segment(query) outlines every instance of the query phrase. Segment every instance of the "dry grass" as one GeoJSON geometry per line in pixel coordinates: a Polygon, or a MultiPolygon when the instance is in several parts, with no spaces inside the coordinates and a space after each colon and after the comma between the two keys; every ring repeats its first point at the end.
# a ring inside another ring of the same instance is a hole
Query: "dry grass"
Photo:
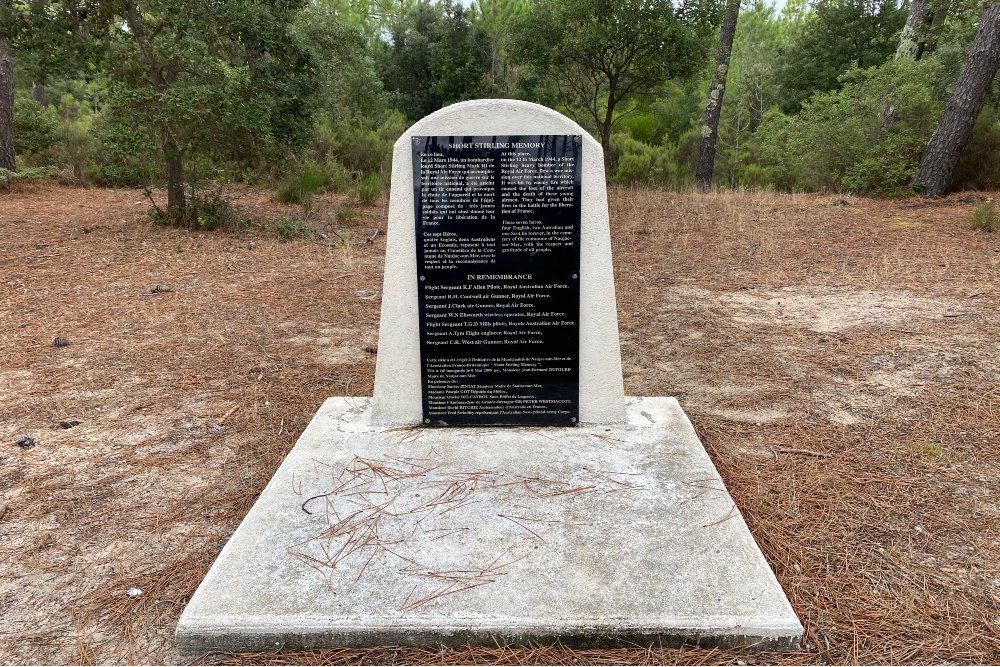
{"type": "MultiPolygon", "coordinates": [[[[651,664],[656,663],[1000,663],[997,510],[1000,421],[1000,240],[967,228],[964,219],[980,198],[960,195],[936,203],[766,194],[693,195],[632,190],[611,193],[613,232],[626,390],[631,395],[678,395],[808,630],[804,650],[786,655],[657,647],[581,652],[562,647],[423,649],[390,647],[212,658],[221,663],[651,664]]],[[[314,204],[316,219],[330,239],[279,243],[273,231],[255,228],[239,236],[192,233],[152,226],[139,193],[37,186],[0,196],[0,482],[0,662],[154,663],[175,661],[172,633],[179,613],[219,551],[325,396],[371,394],[384,237],[364,242],[382,222],[384,202],[344,222],[333,215],[344,203],[330,196],[314,204]],[[19,433],[36,438],[32,450],[13,446],[19,433]],[[56,335],[70,340],[68,348],[50,345],[56,335]],[[67,430],[58,425],[69,418],[83,423],[67,430]]],[[[297,213],[252,190],[237,202],[243,213],[261,222],[297,213]]]]}

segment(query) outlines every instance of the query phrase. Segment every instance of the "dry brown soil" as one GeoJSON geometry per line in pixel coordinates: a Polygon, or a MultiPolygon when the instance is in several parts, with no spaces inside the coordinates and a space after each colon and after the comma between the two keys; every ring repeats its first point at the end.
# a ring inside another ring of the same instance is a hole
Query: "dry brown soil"
{"type": "MultiPolygon", "coordinates": [[[[938,202],[765,194],[696,195],[619,189],[610,195],[626,393],[680,398],[808,631],[802,650],[791,654],[648,648],[574,652],[559,646],[446,650],[384,647],[262,656],[206,656],[215,662],[630,663],[1000,663],[1000,587],[997,492],[1000,432],[1000,235],[972,231],[964,218],[984,195],[956,195],[938,202]]],[[[240,233],[198,233],[154,226],[146,217],[147,203],[137,191],[83,190],[45,185],[0,194],[0,663],[156,663],[177,661],[172,637],[177,618],[210,564],[325,397],[372,393],[385,236],[366,241],[384,221],[385,201],[352,217],[343,198],[322,197],[311,216],[327,237],[279,243],[272,221],[302,210],[274,203],[266,192],[242,191],[235,205],[258,224],[240,233]],[[30,449],[14,445],[20,434],[34,438],[30,449]]]]}

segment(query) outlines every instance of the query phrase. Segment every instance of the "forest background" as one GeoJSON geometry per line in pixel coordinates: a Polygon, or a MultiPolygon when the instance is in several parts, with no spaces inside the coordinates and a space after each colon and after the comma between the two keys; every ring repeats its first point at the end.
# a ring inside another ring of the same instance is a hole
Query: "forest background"
{"type": "MultiPolygon", "coordinates": [[[[388,183],[391,145],[410,123],[452,102],[483,97],[521,98],[554,107],[578,121],[603,142],[611,181],[680,190],[692,186],[706,137],[706,101],[722,100],[708,184],[714,187],[849,192],[886,196],[913,193],[921,157],[939,123],[980,26],[1000,5],[974,0],[790,0],[779,10],[759,0],[693,0],[675,4],[645,0],[473,0],[468,6],[449,0],[135,0],[4,0],[0,8],[0,50],[12,75],[15,170],[0,170],[0,185],[18,178],[53,177],[79,185],[167,187],[167,212],[153,205],[153,218],[202,228],[226,224],[230,211],[212,190],[233,183],[275,185],[280,200],[308,205],[314,193],[344,191],[366,205],[377,199],[388,183]],[[737,23],[727,64],[718,48],[726,39],[726,15],[737,23]],[[721,73],[724,97],[715,88],[721,73]]],[[[1000,88],[993,67],[983,105],[950,182],[951,189],[1000,189],[1000,88]]]]}

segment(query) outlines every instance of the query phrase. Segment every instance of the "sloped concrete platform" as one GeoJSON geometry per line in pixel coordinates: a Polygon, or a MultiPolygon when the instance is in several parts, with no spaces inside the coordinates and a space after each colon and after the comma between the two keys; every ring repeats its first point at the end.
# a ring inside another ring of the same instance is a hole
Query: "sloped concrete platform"
{"type": "Polygon", "coordinates": [[[354,645],[562,642],[579,646],[677,645],[683,643],[719,646],[749,644],[768,649],[796,648],[802,633],[801,625],[679,404],[672,398],[629,398],[625,427],[390,429],[370,425],[369,399],[328,398],[222,552],[182,614],[176,633],[180,657],[190,660],[211,651],[241,652],[354,645]]]}

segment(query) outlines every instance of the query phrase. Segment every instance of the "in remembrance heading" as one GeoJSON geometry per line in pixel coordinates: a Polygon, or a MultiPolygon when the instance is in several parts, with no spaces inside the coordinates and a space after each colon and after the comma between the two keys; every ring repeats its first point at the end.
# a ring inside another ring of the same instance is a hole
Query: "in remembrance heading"
{"type": "Polygon", "coordinates": [[[471,281],[482,280],[533,280],[532,274],[467,274],[467,280],[471,281]]]}

